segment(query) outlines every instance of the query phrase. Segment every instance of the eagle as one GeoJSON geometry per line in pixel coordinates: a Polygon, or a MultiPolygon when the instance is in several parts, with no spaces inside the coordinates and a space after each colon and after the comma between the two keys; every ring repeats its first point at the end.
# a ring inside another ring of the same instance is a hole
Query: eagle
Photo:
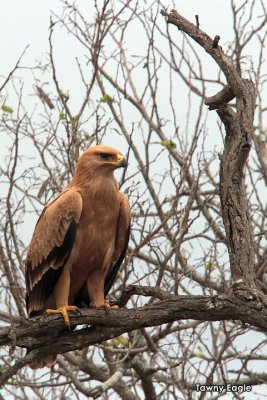
{"type": "MultiPolygon", "coordinates": [[[[127,196],[119,191],[117,183],[113,175],[115,169],[127,167],[127,161],[121,152],[111,147],[103,145],[97,145],[86,150],[79,158],[73,178],[63,192],[46,205],[37,222],[27,253],[25,265],[26,291],[26,304],[29,317],[46,313],[51,314],[60,313],[64,319],[66,327],[70,327],[69,311],[77,312],[78,308],[84,305],[99,308],[110,308],[109,304],[105,302],[105,298],[110,290],[127,250],[130,231],[130,209],[127,196]]],[[[49,356],[31,363],[30,368],[35,369],[50,366],[56,362],[56,356],[49,356]]]]}

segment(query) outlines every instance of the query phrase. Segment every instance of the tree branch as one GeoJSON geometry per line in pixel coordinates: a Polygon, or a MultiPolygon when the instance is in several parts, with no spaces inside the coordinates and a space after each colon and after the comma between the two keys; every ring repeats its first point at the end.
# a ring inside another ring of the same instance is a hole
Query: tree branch
{"type": "Polygon", "coordinates": [[[209,105],[209,110],[213,110],[217,109],[221,106],[229,102],[235,98],[235,96],[230,86],[228,85],[226,85],[222,90],[215,95],[208,98],[206,98],[205,103],[208,107],[209,105]]]}
{"type": "Polygon", "coordinates": [[[243,286],[245,282],[255,289],[256,285],[255,259],[250,211],[246,196],[244,167],[251,147],[252,138],[254,133],[253,122],[256,98],[255,86],[250,80],[242,79],[230,58],[226,56],[220,46],[214,46],[214,41],[204,32],[173,10],[169,13],[164,11],[160,12],[167,18],[167,22],[172,24],[187,34],[211,55],[224,73],[228,84],[222,91],[212,98],[207,99],[205,104],[212,105],[211,109],[218,108],[218,114],[226,129],[226,136],[224,149],[220,165],[220,194],[222,213],[226,233],[232,276],[236,284],[234,288],[244,294],[243,286]],[[235,113],[226,103],[235,96],[236,98],[237,112],[235,113]]]}
{"type": "Polygon", "coordinates": [[[234,92],[235,96],[241,96],[243,92],[243,88],[242,79],[239,75],[234,66],[230,58],[226,56],[221,47],[222,46],[214,46],[214,40],[198,27],[179,14],[176,10],[173,10],[169,13],[163,10],[162,9],[161,14],[167,18],[167,23],[175,25],[178,29],[182,31],[188,35],[202,47],[214,60],[218,65],[223,72],[226,78],[227,82],[230,86],[234,92]]]}
{"type": "MultiPolygon", "coordinates": [[[[0,345],[9,345],[28,349],[28,354],[13,366],[1,374],[0,379],[1,385],[22,367],[31,361],[50,354],[58,354],[83,348],[118,336],[127,332],[142,328],[156,326],[170,322],[186,319],[209,321],[236,320],[249,324],[262,331],[267,331],[267,297],[262,296],[260,301],[255,292],[255,296],[243,300],[233,295],[207,296],[170,296],[166,299],[135,309],[104,310],[86,309],[81,309],[81,315],[72,315],[71,320],[72,328],[81,325],[92,325],[75,331],[64,330],[64,322],[60,316],[44,316],[23,320],[20,324],[0,329],[0,345]]],[[[141,290],[145,292],[145,286],[141,290]]],[[[147,288],[149,292],[152,288],[147,288]]]]}

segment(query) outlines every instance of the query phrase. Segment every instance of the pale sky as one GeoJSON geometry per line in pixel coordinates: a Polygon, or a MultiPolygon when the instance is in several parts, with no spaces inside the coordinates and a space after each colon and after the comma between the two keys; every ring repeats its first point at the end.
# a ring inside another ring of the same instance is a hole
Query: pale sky
{"type": "MultiPolygon", "coordinates": [[[[28,66],[32,66],[36,64],[38,60],[42,59],[48,50],[48,32],[51,10],[58,15],[62,14],[63,2],[56,0],[1,0],[0,25],[1,40],[0,45],[1,62],[0,71],[0,76],[6,76],[10,71],[27,45],[30,45],[23,59],[23,65],[28,66]]],[[[208,32],[212,37],[220,33],[222,44],[231,38],[231,31],[232,23],[229,8],[224,6],[231,0],[192,0],[188,1],[178,0],[174,2],[177,10],[193,22],[195,21],[195,14],[198,14],[200,19],[200,27],[208,32]],[[218,14],[218,10],[220,19],[213,17],[218,14]]],[[[58,31],[55,36],[57,40],[55,44],[59,50],[61,55],[57,67],[63,69],[68,81],[73,73],[72,66],[70,60],[77,50],[77,41],[74,46],[71,40],[67,41],[65,34],[61,35],[58,31]]],[[[78,0],[76,3],[84,10],[86,14],[94,12],[94,1],[78,0]]],[[[138,42],[138,32],[135,32],[134,40],[138,42]]],[[[163,1],[167,6],[171,1],[163,1]]],[[[171,5],[168,9],[172,9],[171,5]]]]}
{"type": "MultiPolygon", "coordinates": [[[[16,63],[23,50],[29,45],[21,65],[28,67],[36,66],[40,60],[45,60],[48,49],[48,39],[51,10],[56,14],[61,15],[63,8],[63,2],[56,0],[1,0],[0,17],[0,32],[1,36],[0,47],[1,60],[0,67],[0,85],[16,63]]],[[[198,14],[200,21],[200,28],[207,32],[210,36],[220,35],[221,39],[220,43],[222,46],[227,42],[233,39],[232,18],[229,8],[230,0],[177,0],[168,9],[176,8],[180,13],[193,22],[195,22],[195,15],[198,14]]],[[[76,81],[79,76],[75,59],[80,53],[81,48],[74,41],[58,28],[55,33],[54,40],[57,68],[61,81],[62,87],[69,89],[72,95],[72,99],[80,101],[80,94],[76,81]]],[[[24,82],[26,90],[29,96],[33,93],[34,78],[29,69],[23,69],[18,73],[24,82]]],[[[94,12],[94,1],[86,0],[79,0],[75,3],[80,6],[86,15],[94,12]]],[[[138,32],[134,32],[132,39],[133,46],[141,40],[138,36],[138,32]]],[[[252,399],[248,394],[244,394],[246,400],[252,399]]],[[[225,395],[224,399],[231,399],[232,395],[225,395]]],[[[166,6],[172,2],[163,1],[166,6]]],[[[242,4],[244,0],[240,0],[235,2],[242,4]]],[[[165,22],[162,17],[162,27],[165,22]]],[[[29,103],[33,98],[29,97],[29,103]]],[[[251,53],[253,57],[253,47],[251,53]]],[[[214,111],[214,121],[216,116],[214,111]]]]}

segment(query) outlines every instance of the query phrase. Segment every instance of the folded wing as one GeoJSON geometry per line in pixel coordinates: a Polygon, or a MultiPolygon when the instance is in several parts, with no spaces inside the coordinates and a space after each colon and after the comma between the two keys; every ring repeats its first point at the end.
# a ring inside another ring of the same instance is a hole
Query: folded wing
{"type": "Polygon", "coordinates": [[[27,297],[26,295],[27,310],[30,316],[36,315],[44,306],[47,300],[51,294],[70,255],[74,244],[77,227],[79,222],[82,210],[82,199],[79,193],[74,189],[70,189],[65,191],[47,206],[43,211],[36,225],[34,232],[28,251],[26,261],[26,285],[27,297]]]}

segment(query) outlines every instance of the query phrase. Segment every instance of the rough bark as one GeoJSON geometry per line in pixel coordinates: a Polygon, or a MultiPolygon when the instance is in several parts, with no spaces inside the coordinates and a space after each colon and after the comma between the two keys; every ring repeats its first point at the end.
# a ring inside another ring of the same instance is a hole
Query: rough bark
{"type": "MultiPolygon", "coordinates": [[[[159,297],[164,295],[164,299],[136,309],[103,310],[83,309],[80,315],[72,315],[71,320],[71,326],[85,325],[90,326],[76,331],[71,331],[64,329],[64,323],[61,316],[45,316],[22,320],[20,324],[0,329],[0,345],[7,345],[14,349],[16,346],[28,349],[28,354],[0,376],[0,384],[4,383],[17,371],[29,362],[45,355],[62,353],[79,349],[114,338],[126,332],[130,332],[134,330],[186,319],[209,321],[233,320],[242,322],[244,324],[249,324],[261,331],[267,331],[267,297],[262,296],[261,300],[255,297],[250,297],[245,300],[238,297],[233,294],[224,294],[217,296],[170,296],[160,290],[159,297]]],[[[137,287],[131,286],[128,290],[132,295],[141,293],[150,296],[152,288],[146,287],[137,287]]]]}
{"type": "Polygon", "coordinates": [[[238,294],[242,296],[248,296],[252,288],[256,290],[255,259],[251,223],[250,212],[246,196],[245,179],[245,167],[251,144],[254,131],[253,122],[256,98],[255,86],[252,82],[241,77],[231,61],[224,53],[220,46],[214,46],[214,40],[196,26],[188,21],[174,10],[169,13],[162,11],[163,15],[167,18],[167,22],[174,25],[188,35],[208,52],[223,72],[227,81],[227,86],[220,92],[204,101],[211,110],[217,108],[217,112],[226,130],[226,134],[224,150],[220,160],[220,196],[223,220],[225,228],[227,244],[234,287],[238,294]],[[227,103],[235,97],[236,99],[236,112],[227,103]]]}

